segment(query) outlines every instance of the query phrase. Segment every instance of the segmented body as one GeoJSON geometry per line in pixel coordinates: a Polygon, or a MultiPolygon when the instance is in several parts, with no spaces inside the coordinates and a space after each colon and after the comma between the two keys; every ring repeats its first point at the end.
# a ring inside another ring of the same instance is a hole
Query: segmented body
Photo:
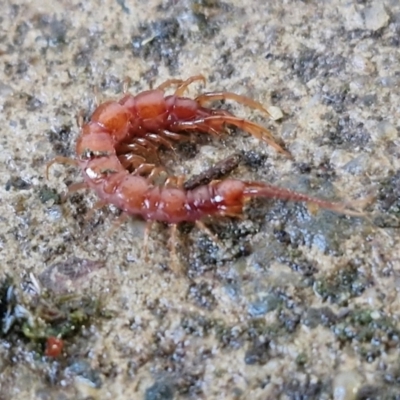
{"type": "Polygon", "coordinates": [[[336,211],[358,214],[339,203],[334,203],[260,182],[248,182],[230,179],[212,181],[207,184],[185,189],[182,178],[170,177],[162,184],[156,183],[156,177],[163,171],[156,161],[160,146],[173,147],[173,143],[187,139],[186,133],[193,130],[197,132],[219,136],[224,130],[225,125],[233,125],[264,141],[286,156],[291,155],[279,145],[267,129],[247,120],[238,118],[226,111],[204,107],[208,101],[225,99],[234,100],[267,113],[261,104],[243,96],[228,92],[205,93],[194,99],[181,96],[190,83],[196,80],[204,80],[203,76],[194,76],[185,81],[179,80],[169,80],[156,89],[143,92],[135,96],[128,94],[118,101],[109,101],[102,104],[95,110],[89,122],[83,126],[76,145],[77,162],[82,171],[86,185],[95,191],[104,204],[113,204],[129,215],[138,215],[149,221],[162,221],[171,224],[177,224],[184,221],[197,221],[207,216],[236,216],[242,213],[245,202],[252,197],[264,197],[315,203],[321,207],[336,211]],[[173,95],[166,96],[163,89],[176,83],[178,87],[173,95]]]}

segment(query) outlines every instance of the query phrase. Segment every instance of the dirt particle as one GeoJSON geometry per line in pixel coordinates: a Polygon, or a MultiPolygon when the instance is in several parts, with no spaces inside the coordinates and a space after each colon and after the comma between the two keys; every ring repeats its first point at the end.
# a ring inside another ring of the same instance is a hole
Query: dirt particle
{"type": "Polygon", "coordinates": [[[145,394],[144,399],[147,400],[173,400],[174,396],[174,391],[172,386],[170,383],[163,381],[159,381],[154,383],[151,387],[147,388],[145,394]]]}
{"type": "Polygon", "coordinates": [[[27,190],[31,188],[31,184],[25,180],[20,177],[12,177],[6,182],[5,189],[7,191],[8,191],[12,188],[16,190],[27,190]]]}
{"type": "Polygon", "coordinates": [[[193,284],[189,287],[188,294],[188,299],[190,300],[200,307],[210,310],[216,307],[217,302],[215,297],[212,293],[212,286],[204,281],[197,284],[193,284]]]}

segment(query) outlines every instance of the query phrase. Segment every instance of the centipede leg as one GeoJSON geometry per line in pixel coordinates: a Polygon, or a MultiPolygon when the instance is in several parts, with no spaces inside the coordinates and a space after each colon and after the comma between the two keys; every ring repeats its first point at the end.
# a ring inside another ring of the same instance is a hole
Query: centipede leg
{"type": "Polygon", "coordinates": [[[137,167],[132,174],[132,175],[136,175],[149,174],[156,168],[155,164],[145,163],[143,163],[138,166],[137,167]]]}
{"type": "Polygon", "coordinates": [[[68,195],[80,190],[89,188],[86,182],[77,182],[68,186],[68,187],[67,191],[68,195]]]}
{"type": "Polygon", "coordinates": [[[206,82],[206,80],[204,76],[202,75],[197,75],[189,78],[180,85],[176,90],[174,94],[175,96],[180,97],[183,95],[189,85],[194,82],[199,80],[203,81],[204,85],[206,82]]]}
{"type": "Polygon", "coordinates": [[[141,155],[147,159],[152,158],[150,159],[155,159],[159,161],[159,157],[158,152],[153,148],[155,147],[150,148],[136,142],[132,143],[128,143],[130,144],[125,143],[120,145],[116,147],[116,151],[118,155],[119,156],[128,153],[134,153],[137,155],[141,155]]]}
{"type": "Polygon", "coordinates": [[[195,223],[196,227],[203,232],[216,244],[221,248],[224,248],[224,246],[221,240],[205,225],[202,221],[198,220],[195,223]]]}
{"type": "Polygon", "coordinates": [[[230,124],[249,133],[258,139],[262,140],[281,153],[285,154],[287,157],[292,158],[291,154],[277,143],[271,132],[266,128],[245,119],[226,115],[212,115],[207,117],[191,121],[187,121],[177,122],[176,125],[177,129],[184,130],[190,130],[201,129],[205,125],[212,129],[216,130],[217,132],[222,129],[223,124],[230,124]]]}
{"type": "Polygon", "coordinates": [[[128,92],[129,87],[131,83],[131,78],[127,77],[125,77],[123,81],[122,89],[123,93],[123,94],[127,94],[128,92]]]}
{"type": "Polygon", "coordinates": [[[158,151],[158,146],[157,146],[153,143],[148,138],[144,137],[145,138],[141,137],[140,138],[136,138],[135,141],[141,145],[150,149],[156,152],[158,151]]]}
{"type": "Polygon", "coordinates": [[[165,187],[172,187],[183,188],[184,183],[186,179],[187,178],[183,175],[179,175],[181,176],[171,176],[167,178],[164,184],[165,187]]]}
{"type": "Polygon", "coordinates": [[[169,79],[167,80],[158,86],[157,85],[156,90],[160,90],[164,91],[165,90],[169,87],[173,85],[179,85],[183,83],[185,81],[181,79],[169,79]]]}
{"type": "Polygon", "coordinates": [[[162,135],[169,139],[176,141],[190,141],[191,139],[191,137],[186,135],[173,132],[166,130],[161,130],[157,133],[160,135],[162,135]]]}
{"type": "Polygon", "coordinates": [[[84,218],[85,220],[86,221],[87,221],[92,217],[95,212],[96,211],[104,207],[108,204],[106,201],[102,200],[98,200],[91,208],[86,214],[84,218]]]}
{"type": "Polygon", "coordinates": [[[190,77],[186,80],[178,79],[168,79],[168,80],[164,82],[155,89],[160,90],[165,90],[169,87],[173,85],[179,85],[174,94],[176,96],[182,96],[185,91],[189,85],[193,82],[198,80],[202,80],[205,84],[206,81],[204,76],[202,75],[198,75],[190,77]]]}
{"type": "Polygon", "coordinates": [[[168,245],[170,250],[171,265],[171,269],[174,273],[178,275],[182,272],[181,269],[180,261],[178,257],[176,249],[177,241],[177,224],[171,224],[170,227],[170,237],[168,241],[168,245]]]}
{"type": "Polygon", "coordinates": [[[100,97],[98,86],[96,86],[98,85],[94,86],[93,90],[94,98],[94,102],[96,109],[100,104],[99,96],[100,97]]]}
{"type": "Polygon", "coordinates": [[[211,101],[224,100],[233,100],[238,103],[243,104],[251,108],[256,109],[262,112],[267,114],[268,116],[272,116],[267,109],[260,103],[252,99],[245,96],[236,94],[231,92],[208,92],[210,93],[205,93],[197,97],[195,100],[200,106],[203,106],[207,103],[211,101]]]}
{"type": "Polygon", "coordinates": [[[107,233],[107,237],[110,237],[123,223],[127,221],[130,216],[127,213],[123,212],[115,221],[114,220],[110,229],[109,229],[107,233]]]}
{"type": "MultiPolygon", "coordinates": [[[[160,176],[160,175],[164,173],[166,176],[167,174],[167,173],[164,167],[155,167],[150,173],[148,176],[148,179],[154,183],[156,183],[156,181],[160,176]]],[[[162,182],[157,182],[160,184],[164,183],[161,181],[162,182]]]]}
{"type": "Polygon", "coordinates": [[[46,179],[49,179],[49,170],[51,166],[57,163],[60,164],[66,164],[74,166],[78,166],[78,162],[74,159],[68,157],[60,156],[56,156],[56,157],[46,164],[46,179]]]}
{"type": "Polygon", "coordinates": [[[147,262],[149,261],[148,252],[148,240],[150,233],[150,231],[154,222],[155,221],[149,220],[146,223],[144,234],[143,242],[144,254],[144,258],[145,262],[147,262]]]}
{"type": "Polygon", "coordinates": [[[145,135],[145,138],[160,145],[164,145],[167,148],[175,152],[171,143],[169,140],[157,134],[153,133],[149,133],[145,135]]]}
{"type": "Polygon", "coordinates": [[[66,200],[71,194],[83,189],[87,189],[88,187],[89,186],[85,183],[87,182],[76,182],[78,183],[74,183],[68,186],[67,191],[67,192],[62,194],[61,197],[61,201],[63,204],[66,200]]]}
{"type": "Polygon", "coordinates": [[[84,111],[82,110],[80,110],[76,116],[75,115],[77,127],[80,129],[83,127],[84,123],[84,111]]]}
{"type": "Polygon", "coordinates": [[[135,154],[129,153],[118,156],[118,158],[125,169],[133,170],[137,169],[139,165],[146,163],[146,159],[143,157],[135,154]]]}
{"type": "Polygon", "coordinates": [[[154,181],[156,180],[163,174],[167,175],[167,172],[164,167],[158,167],[157,168],[155,164],[144,163],[144,164],[139,165],[133,173],[133,175],[147,175],[148,180],[150,181],[154,181]]]}

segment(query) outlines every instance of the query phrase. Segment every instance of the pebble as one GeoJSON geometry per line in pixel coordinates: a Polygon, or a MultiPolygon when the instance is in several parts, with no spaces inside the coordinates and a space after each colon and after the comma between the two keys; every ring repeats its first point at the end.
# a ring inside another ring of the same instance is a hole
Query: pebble
{"type": "Polygon", "coordinates": [[[376,129],[371,132],[371,136],[375,139],[379,140],[394,140],[396,139],[398,135],[396,127],[391,123],[387,121],[382,121],[377,124],[376,129]]]}
{"type": "Polygon", "coordinates": [[[389,19],[389,15],[387,14],[383,5],[381,2],[376,2],[372,7],[365,9],[364,14],[365,25],[366,29],[376,31],[388,25],[389,19]]]}
{"type": "Polygon", "coordinates": [[[355,371],[342,371],[336,375],[333,381],[333,400],[354,400],[357,398],[357,394],[362,383],[362,379],[360,375],[355,371]]]}
{"type": "Polygon", "coordinates": [[[336,168],[342,168],[346,165],[351,161],[353,160],[353,158],[351,154],[344,150],[338,149],[337,149],[332,152],[330,159],[330,163],[336,168]]]}
{"type": "Polygon", "coordinates": [[[359,54],[355,54],[352,59],[352,63],[355,69],[358,73],[369,75],[373,74],[375,71],[375,65],[364,56],[359,54]]]}
{"type": "Polygon", "coordinates": [[[282,110],[278,107],[274,106],[269,106],[268,109],[268,111],[270,115],[272,120],[276,121],[282,119],[283,115],[283,114],[282,110]]]}

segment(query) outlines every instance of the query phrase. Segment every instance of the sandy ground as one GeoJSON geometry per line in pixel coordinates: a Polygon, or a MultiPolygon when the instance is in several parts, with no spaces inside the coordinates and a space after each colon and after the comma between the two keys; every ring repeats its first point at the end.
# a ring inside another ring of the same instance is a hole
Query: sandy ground
{"type": "Polygon", "coordinates": [[[3,282],[0,393],[0,399],[263,399],[400,399],[399,252],[400,175],[399,168],[400,5],[398,0],[376,1],[333,0],[329,1],[260,0],[222,2],[217,0],[100,0],[96,1],[2,0],[0,23],[0,241],[3,282]],[[270,128],[285,144],[295,158],[291,161],[244,132],[236,131],[218,141],[182,146],[165,161],[176,174],[195,175],[239,150],[245,151],[245,162],[232,174],[238,178],[265,181],[331,200],[373,199],[365,209],[367,218],[353,218],[297,204],[269,201],[251,201],[242,220],[210,219],[206,224],[222,243],[214,244],[207,235],[189,226],[180,227],[178,251],[182,272],[174,275],[167,246],[169,230],[161,224],[151,230],[148,262],[143,257],[144,222],[135,220],[121,225],[111,236],[107,234],[119,211],[107,207],[86,218],[96,199],[92,193],[81,191],[59,202],[68,185],[81,180],[79,171],[70,165],[54,165],[46,181],[45,166],[55,156],[73,157],[77,135],[76,115],[90,116],[97,100],[120,97],[125,77],[131,78],[130,93],[138,93],[172,77],[183,78],[201,73],[207,78],[206,88],[195,83],[188,92],[229,90],[281,109],[284,118],[274,122],[249,108],[229,102],[217,105],[270,128]],[[43,352],[47,334],[36,333],[43,318],[40,296],[60,296],[69,291],[79,300],[83,295],[102,305],[86,323],[67,337],[60,357],[46,357],[43,352]],[[15,324],[6,330],[5,320],[15,316],[15,324]],[[16,297],[12,302],[6,288],[13,287],[16,297]],[[17,316],[16,303],[20,300],[24,312],[17,316]]]}

